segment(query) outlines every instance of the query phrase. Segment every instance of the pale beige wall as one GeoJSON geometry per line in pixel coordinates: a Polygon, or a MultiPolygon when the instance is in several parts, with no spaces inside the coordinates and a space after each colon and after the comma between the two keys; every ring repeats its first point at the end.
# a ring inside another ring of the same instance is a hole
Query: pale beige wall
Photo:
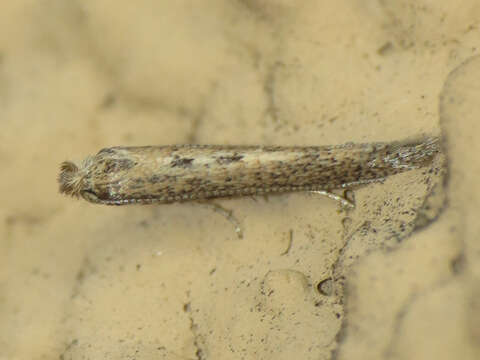
{"type": "Polygon", "coordinates": [[[0,359],[209,359],[439,359],[480,358],[479,181],[479,90],[480,4],[476,1],[337,1],[251,0],[173,1],[22,0],[0,2],[0,192],[0,359]],[[220,201],[241,222],[245,238],[238,240],[230,223],[204,205],[101,207],[58,195],[56,179],[61,160],[78,160],[107,146],[188,143],[312,145],[396,140],[424,133],[446,135],[450,171],[445,187],[442,181],[442,157],[429,169],[408,172],[355,191],[356,210],[338,213],[338,204],[326,198],[302,194],[220,201]],[[316,289],[321,280],[334,278],[323,294],[316,289]]]}

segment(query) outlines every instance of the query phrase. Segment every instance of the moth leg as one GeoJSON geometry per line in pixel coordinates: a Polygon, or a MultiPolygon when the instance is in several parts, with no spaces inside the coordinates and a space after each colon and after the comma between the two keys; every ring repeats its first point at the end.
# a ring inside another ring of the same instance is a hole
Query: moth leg
{"type": "Polygon", "coordinates": [[[384,183],[385,179],[386,178],[379,178],[375,179],[361,180],[358,181],[342,184],[341,188],[349,188],[347,189],[355,188],[359,188],[366,185],[373,183],[384,183]]]}
{"type": "Polygon", "coordinates": [[[355,206],[353,200],[351,200],[347,198],[347,194],[348,190],[344,192],[344,196],[341,196],[326,190],[312,190],[308,192],[322,195],[339,202],[343,209],[344,208],[348,208],[353,209],[355,206]]]}
{"type": "Polygon", "coordinates": [[[239,239],[243,239],[243,230],[237,218],[233,215],[233,211],[225,208],[218,204],[213,202],[207,201],[197,201],[200,203],[211,208],[213,211],[221,215],[234,226],[234,229],[236,234],[239,239]]]}

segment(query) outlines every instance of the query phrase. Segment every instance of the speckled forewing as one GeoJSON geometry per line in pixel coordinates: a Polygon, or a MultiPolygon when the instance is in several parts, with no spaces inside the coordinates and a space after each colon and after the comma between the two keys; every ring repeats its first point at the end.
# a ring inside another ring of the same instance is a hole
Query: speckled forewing
{"type": "Polygon", "coordinates": [[[198,146],[194,145],[174,146],[116,147],[101,150],[85,167],[81,195],[90,201],[111,204],[121,204],[139,202],[169,202],[255,194],[321,189],[327,190],[341,187],[347,184],[367,182],[371,180],[383,178],[396,173],[426,165],[438,150],[438,139],[430,138],[407,142],[364,144],[347,144],[338,146],[316,147],[271,147],[249,146],[198,146]]]}

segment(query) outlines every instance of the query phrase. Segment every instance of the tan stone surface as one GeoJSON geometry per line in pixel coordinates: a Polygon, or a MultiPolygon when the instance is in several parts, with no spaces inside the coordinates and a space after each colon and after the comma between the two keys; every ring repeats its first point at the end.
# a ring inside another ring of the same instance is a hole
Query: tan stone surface
{"type": "Polygon", "coordinates": [[[0,221],[0,359],[425,359],[480,358],[479,144],[480,90],[479,30],[480,6],[477,1],[295,1],[291,0],[187,1],[18,0],[0,2],[0,157],[2,161],[0,221]],[[442,158],[430,168],[402,174],[355,191],[356,210],[340,213],[332,199],[302,194],[219,201],[241,222],[245,238],[237,240],[231,223],[204,205],[180,204],[161,206],[101,207],[59,196],[56,181],[60,161],[78,160],[107,146],[184,143],[267,144],[303,145],[396,140],[421,133],[434,134],[445,134],[449,173],[445,187],[441,179],[442,158]]]}

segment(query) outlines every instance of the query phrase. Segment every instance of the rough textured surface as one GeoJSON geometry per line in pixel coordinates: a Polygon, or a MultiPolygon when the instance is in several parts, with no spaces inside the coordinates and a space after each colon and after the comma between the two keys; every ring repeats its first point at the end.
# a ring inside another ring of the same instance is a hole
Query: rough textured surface
{"type": "Polygon", "coordinates": [[[0,359],[268,359],[479,359],[479,222],[478,97],[479,1],[314,1],[272,0],[208,1],[21,0],[0,2],[0,157],[2,161],[0,223],[0,359]],[[103,207],[69,199],[58,194],[58,164],[65,159],[80,159],[105,147],[153,144],[245,144],[318,146],[327,144],[390,142],[421,134],[437,135],[442,129],[450,171],[445,186],[441,179],[442,159],[436,159],[431,166],[392,176],[383,183],[372,184],[354,191],[356,209],[338,214],[338,203],[308,193],[237,199],[220,202],[241,222],[245,238],[238,241],[230,223],[203,206],[188,203],[146,207],[103,207]]]}

